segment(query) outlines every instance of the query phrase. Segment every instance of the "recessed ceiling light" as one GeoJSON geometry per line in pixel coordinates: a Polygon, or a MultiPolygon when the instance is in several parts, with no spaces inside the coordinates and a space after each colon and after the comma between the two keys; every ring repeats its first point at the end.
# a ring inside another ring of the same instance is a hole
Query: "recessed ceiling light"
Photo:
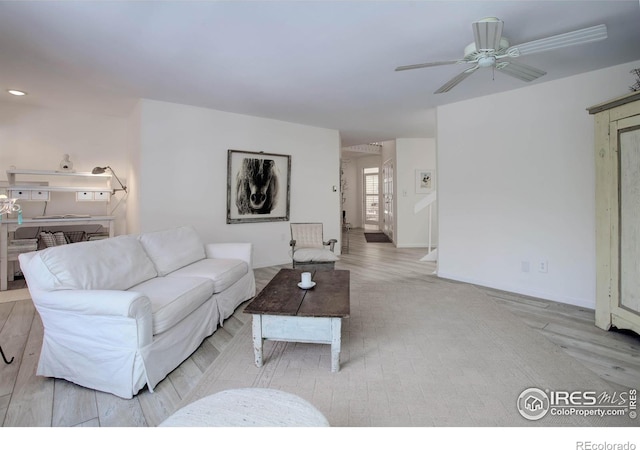
{"type": "Polygon", "coordinates": [[[6,91],[15,96],[23,96],[27,95],[27,93],[23,91],[11,89],[9,89],[6,91]]]}

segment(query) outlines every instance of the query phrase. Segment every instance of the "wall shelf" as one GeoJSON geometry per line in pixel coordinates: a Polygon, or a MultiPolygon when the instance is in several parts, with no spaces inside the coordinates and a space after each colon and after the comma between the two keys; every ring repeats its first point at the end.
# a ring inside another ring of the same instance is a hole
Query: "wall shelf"
{"type": "Polygon", "coordinates": [[[7,189],[9,196],[15,198],[25,201],[50,201],[49,192],[76,193],[76,201],[109,201],[112,193],[111,182],[112,175],[110,173],[94,174],[90,172],[72,172],[56,171],[21,169],[11,169],[6,171],[9,185],[7,189]],[[22,181],[23,184],[16,180],[17,175],[23,175],[35,177],[57,177],[80,178],[84,179],[93,178],[103,183],[103,186],[57,186],[53,186],[37,184],[33,181],[28,182],[22,181]]]}
{"type": "Polygon", "coordinates": [[[6,171],[9,183],[10,184],[15,184],[15,179],[16,175],[27,175],[50,176],[84,177],[105,178],[110,178],[113,176],[110,173],[96,174],[89,172],[78,172],[52,171],[42,170],[20,169],[10,169],[6,171]]]}

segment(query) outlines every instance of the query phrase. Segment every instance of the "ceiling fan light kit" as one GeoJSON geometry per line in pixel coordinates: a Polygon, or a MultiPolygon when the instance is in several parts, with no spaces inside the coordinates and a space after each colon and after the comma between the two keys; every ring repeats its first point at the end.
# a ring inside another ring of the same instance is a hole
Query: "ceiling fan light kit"
{"type": "Polygon", "coordinates": [[[494,66],[496,64],[496,60],[495,56],[486,56],[478,58],[477,62],[479,67],[482,68],[494,66]]]}
{"type": "Polygon", "coordinates": [[[546,74],[545,71],[523,64],[514,62],[508,59],[570,46],[599,41],[607,38],[607,29],[605,25],[599,25],[552,36],[512,46],[506,38],[502,36],[503,21],[494,17],[488,17],[473,23],[472,28],[474,36],[474,41],[465,47],[463,59],[444,61],[430,62],[396,67],[395,71],[399,71],[454,64],[472,64],[474,65],[456,76],[435,91],[436,94],[447,92],[469,76],[479,68],[485,68],[492,67],[506,74],[526,82],[532,81],[546,74]]]}

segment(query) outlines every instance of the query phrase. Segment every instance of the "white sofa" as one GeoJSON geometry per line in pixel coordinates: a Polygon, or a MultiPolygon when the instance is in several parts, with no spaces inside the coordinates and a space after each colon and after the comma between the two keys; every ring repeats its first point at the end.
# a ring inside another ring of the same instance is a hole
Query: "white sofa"
{"type": "Polygon", "coordinates": [[[255,296],[255,281],[252,265],[252,243],[203,244],[195,230],[188,226],[173,229],[65,245],[19,255],[19,261],[32,298],[44,325],[44,335],[37,375],[64,379],[89,388],[111,393],[123,398],[131,398],[146,385],[150,391],[193,352],[241,303],[255,296]]]}

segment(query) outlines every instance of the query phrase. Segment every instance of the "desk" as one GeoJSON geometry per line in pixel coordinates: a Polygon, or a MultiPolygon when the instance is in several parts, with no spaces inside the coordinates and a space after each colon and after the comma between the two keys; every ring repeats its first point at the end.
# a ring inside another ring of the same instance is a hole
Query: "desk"
{"type": "Polygon", "coordinates": [[[10,235],[20,228],[29,227],[33,228],[46,227],[76,225],[100,225],[107,229],[110,237],[114,237],[114,230],[113,223],[115,216],[92,216],[94,217],[81,218],[43,219],[24,219],[22,224],[18,224],[18,219],[3,219],[0,223],[0,291],[5,291],[8,287],[8,244],[10,235]]]}

